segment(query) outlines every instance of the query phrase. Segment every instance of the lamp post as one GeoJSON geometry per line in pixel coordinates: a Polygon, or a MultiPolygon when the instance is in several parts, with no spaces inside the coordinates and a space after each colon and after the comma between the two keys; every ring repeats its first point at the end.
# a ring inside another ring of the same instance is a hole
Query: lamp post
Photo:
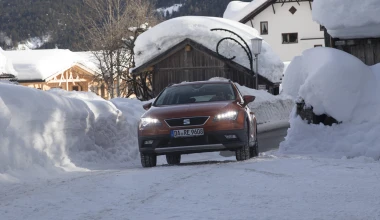
{"type": "Polygon", "coordinates": [[[256,38],[251,39],[252,52],[255,56],[255,87],[257,91],[258,89],[258,56],[261,52],[262,44],[262,38],[258,37],[254,37],[256,38]]]}
{"type": "MultiPolygon", "coordinates": [[[[223,42],[228,40],[233,42],[240,46],[246,54],[249,61],[250,69],[253,76],[255,72],[256,73],[254,77],[256,78],[255,83],[255,89],[259,90],[258,89],[258,56],[261,52],[262,44],[262,38],[258,37],[251,39],[251,49],[248,44],[241,36],[234,32],[230,30],[222,28],[213,28],[215,29],[211,29],[211,31],[223,31],[228,33],[232,35],[229,37],[225,37],[220,40],[219,41],[216,46],[216,50],[217,54],[223,56],[219,51],[219,48],[222,43],[223,42]],[[256,71],[253,71],[253,55],[255,55],[256,63],[256,71]]],[[[230,57],[224,57],[227,59],[233,61],[236,57],[237,56],[234,56],[230,57]]]]}

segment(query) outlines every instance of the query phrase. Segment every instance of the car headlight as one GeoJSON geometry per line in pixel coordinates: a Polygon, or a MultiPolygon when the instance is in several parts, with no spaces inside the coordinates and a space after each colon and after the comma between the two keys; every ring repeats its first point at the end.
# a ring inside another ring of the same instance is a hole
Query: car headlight
{"type": "Polygon", "coordinates": [[[216,115],[214,119],[215,121],[228,120],[236,120],[238,113],[237,111],[230,111],[216,115]]]}
{"type": "Polygon", "coordinates": [[[152,118],[141,118],[140,122],[140,126],[138,127],[143,128],[153,126],[160,126],[161,124],[161,123],[158,119],[152,118]]]}

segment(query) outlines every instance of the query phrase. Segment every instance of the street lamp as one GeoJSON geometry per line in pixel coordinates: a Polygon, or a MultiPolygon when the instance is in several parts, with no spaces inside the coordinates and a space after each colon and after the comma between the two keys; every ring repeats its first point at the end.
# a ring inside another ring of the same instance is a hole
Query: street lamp
{"type": "Polygon", "coordinates": [[[254,37],[256,38],[251,39],[252,52],[255,56],[255,63],[256,67],[255,76],[255,87],[257,91],[258,89],[258,56],[261,52],[262,44],[262,38],[258,37],[254,37]]]}

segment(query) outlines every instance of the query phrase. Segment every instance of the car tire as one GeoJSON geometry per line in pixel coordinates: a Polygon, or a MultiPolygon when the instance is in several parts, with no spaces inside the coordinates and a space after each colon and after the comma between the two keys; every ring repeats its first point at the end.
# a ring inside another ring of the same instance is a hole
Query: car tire
{"type": "Polygon", "coordinates": [[[181,160],[181,155],[179,154],[167,154],[166,157],[167,163],[170,165],[176,165],[180,164],[181,160]]]}
{"type": "Polygon", "coordinates": [[[236,150],[236,157],[237,161],[242,161],[246,160],[250,158],[250,154],[249,139],[249,131],[248,124],[246,121],[244,129],[246,134],[247,134],[245,144],[240,149],[236,150]]]}
{"type": "Polygon", "coordinates": [[[140,153],[141,161],[142,166],[145,168],[151,167],[155,167],[157,164],[157,155],[152,154],[148,154],[140,153]]]}
{"type": "MultiPolygon", "coordinates": [[[[257,132],[256,133],[255,139],[256,138],[254,146],[253,145],[250,149],[250,158],[256,157],[259,156],[259,150],[258,145],[257,132]]],[[[256,130],[257,131],[257,127],[256,130]]]]}

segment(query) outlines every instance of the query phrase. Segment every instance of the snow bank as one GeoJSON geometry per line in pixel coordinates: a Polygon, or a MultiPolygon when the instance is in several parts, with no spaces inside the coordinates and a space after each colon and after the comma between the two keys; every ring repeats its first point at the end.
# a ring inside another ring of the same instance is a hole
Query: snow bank
{"type": "MultiPolygon", "coordinates": [[[[252,95],[256,97],[254,101],[248,105],[252,111],[255,112],[257,119],[258,124],[271,123],[282,122],[280,123],[282,126],[284,120],[288,121],[290,113],[294,105],[294,102],[290,96],[284,95],[275,96],[263,90],[257,90],[242,86],[237,83],[235,83],[242,95],[252,95]]],[[[216,77],[209,80],[214,81],[227,80],[227,79],[216,77]]]]}
{"type": "Polygon", "coordinates": [[[293,113],[290,122],[291,127],[285,140],[280,146],[280,152],[287,153],[320,155],[337,158],[344,157],[356,157],[365,156],[380,160],[380,137],[377,133],[380,122],[380,101],[379,97],[380,79],[379,65],[368,67],[357,58],[345,52],[329,48],[316,48],[305,51],[302,56],[295,58],[289,66],[285,74],[284,85],[284,92],[295,98],[299,97],[305,100],[306,105],[313,107],[313,111],[318,115],[325,114],[329,115],[343,123],[331,126],[317,125],[308,125],[293,113]]]}
{"type": "Polygon", "coordinates": [[[1,47],[0,50],[0,75],[3,74],[11,74],[17,77],[18,75],[18,74],[14,68],[13,65],[12,61],[5,56],[4,51],[1,47]]]}
{"type": "Polygon", "coordinates": [[[253,95],[256,97],[255,101],[249,104],[250,109],[254,112],[257,118],[258,124],[270,123],[283,121],[284,120],[288,120],[291,111],[294,105],[294,101],[288,95],[283,95],[275,96],[263,90],[256,90],[242,86],[237,84],[239,89],[243,95],[253,95]]]}
{"type": "Polygon", "coordinates": [[[285,154],[309,155],[332,158],[343,158],[368,157],[376,160],[380,160],[380,137],[378,133],[380,126],[379,120],[371,122],[361,123],[355,123],[351,122],[330,126],[308,124],[299,117],[293,116],[290,121],[290,127],[285,141],[281,143],[279,152],[285,154]]]}
{"type": "MultiPolygon", "coordinates": [[[[241,10],[250,4],[249,2],[233,1],[231,1],[228,5],[223,15],[223,18],[230,19],[230,20],[234,20],[234,16],[235,18],[239,13],[240,15],[241,10]]],[[[238,21],[240,20],[235,20],[238,21]]]]}
{"type": "MultiPolygon", "coordinates": [[[[219,40],[232,34],[221,31],[210,31],[214,28],[224,28],[233,31],[241,36],[247,43],[250,48],[250,38],[259,37],[257,30],[238,22],[222,18],[194,16],[186,16],[168,20],[159,24],[140,35],[136,40],[135,49],[136,53],[135,57],[136,61],[136,66],[138,67],[156,57],[187,38],[191,39],[201,44],[211,50],[216,51],[216,46],[219,40]]],[[[273,82],[280,82],[281,80],[284,65],[278,56],[274,52],[268,43],[263,42],[262,52],[259,57],[259,74],[273,82]]],[[[227,42],[221,44],[220,51],[228,51],[227,57],[237,56],[234,61],[245,67],[249,68],[249,62],[244,51],[240,46],[227,42]]]]}
{"type": "Polygon", "coordinates": [[[380,1],[376,0],[367,0],[363,1],[353,0],[315,0],[313,3],[313,20],[326,27],[331,36],[341,38],[353,38],[376,37],[380,37],[380,1]]]}
{"type": "Polygon", "coordinates": [[[59,92],[55,91],[47,92],[25,87],[4,84],[0,84],[0,138],[1,142],[0,149],[0,174],[9,173],[16,170],[55,170],[60,168],[68,171],[73,170],[78,170],[78,167],[91,168],[101,168],[107,165],[127,163],[136,159],[138,155],[137,140],[137,125],[139,117],[144,111],[141,106],[136,105],[136,101],[127,99],[111,102],[94,98],[92,94],[78,93],[59,92]],[[122,105],[132,107],[124,111],[118,109],[122,105]]]}

